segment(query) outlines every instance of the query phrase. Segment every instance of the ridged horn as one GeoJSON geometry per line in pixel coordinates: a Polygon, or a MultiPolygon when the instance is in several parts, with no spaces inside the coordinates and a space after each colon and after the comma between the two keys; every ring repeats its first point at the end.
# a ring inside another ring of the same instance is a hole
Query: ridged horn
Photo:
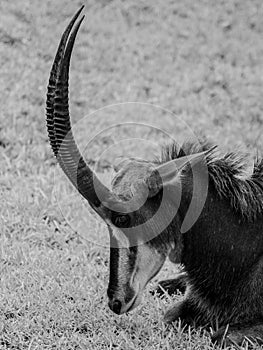
{"type": "Polygon", "coordinates": [[[54,61],[51,69],[47,92],[46,109],[46,119],[48,134],[51,146],[56,157],[58,149],[55,138],[54,127],[54,101],[58,71],[58,66],[64,54],[65,46],[72,28],[78,17],[84,7],[84,4],[74,16],[68,25],[63,34],[60,41],[54,61]]]}
{"type": "Polygon", "coordinates": [[[49,80],[46,105],[47,126],[49,139],[52,149],[62,169],[72,183],[93,208],[103,217],[107,216],[108,211],[103,205],[104,202],[110,203],[119,202],[107,187],[103,185],[94,173],[88,166],[82,156],[75,142],[71,128],[68,101],[68,92],[69,68],[71,55],[77,33],[84,17],[81,18],[74,28],[72,34],[68,37],[71,31],[84,6],[83,5],[74,16],[65,30],[60,41],[51,71],[49,80]]]}

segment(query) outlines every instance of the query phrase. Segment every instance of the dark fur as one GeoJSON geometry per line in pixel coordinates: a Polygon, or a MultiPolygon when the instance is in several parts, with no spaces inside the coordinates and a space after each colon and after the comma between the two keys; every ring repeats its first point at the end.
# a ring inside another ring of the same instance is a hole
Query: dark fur
{"type": "MultiPolygon", "coordinates": [[[[263,160],[257,160],[250,175],[247,175],[247,167],[244,157],[233,153],[228,153],[222,157],[212,153],[207,161],[209,176],[209,188],[205,206],[200,217],[189,231],[181,235],[182,245],[181,258],[180,262],[184,265],[188,287],[184,299],[167,312],[165,318],[167,322],[171,322],[180,317],[184,322],[202,325],[210,325],[222,327],[214,336],[215,341],[221,339],[225,327],[230,324],[228,338],[240,343],[244,336],[255,338],[263,338],[263,160]]],[[[187,143],[180,150],[173,144],[164,149],[161,162],[165,162],[173,159],[205,150],[211,146],[206,143],[201,146],[187,143]]],[[[174,290],[178,284],[176,279],[166,285],[167,289],[174,290]]],[[[189,178],[187,173],[184,178],[189,178]]],[[[185,185],[186,191],[189,185],[185,185]]]]}
{"type": "MultiPolygon", "coordinates": [[[[256,220],[257,216],[262,216],[263,210],[263,159],[256,159],[254,162],[254,168],[251,176],[247,176],[248,170],[247,159],[246,155],[232,152],[226,154],[223,156],[219,156],[214,153],[210,155],[207,163],[210,179],[213,183],[219,196],[228,200],[229,200],[233,208],[245,219],[251,221],[256,220]]],[[[209,142],[195,143],[187,142],[180,148],[175,144],[171,144],[163,148],[162,155],[160,162],[163,163],[173,159],[179,158],[188,155],[193,154],[207,150],[213,146],[209,142]]]]}

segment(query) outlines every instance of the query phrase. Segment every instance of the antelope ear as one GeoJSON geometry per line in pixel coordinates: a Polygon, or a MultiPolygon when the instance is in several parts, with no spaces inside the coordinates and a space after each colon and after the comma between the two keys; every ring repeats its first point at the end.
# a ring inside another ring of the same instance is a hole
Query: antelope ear
{"type": "Polygon", "coordinates": [[[178,158],[175,159],[160,165],[156,167],[150,176],[146,180],[149,190],[149,197],[152,197],[158,193],[162,188],[166,184],[171,184],[177,177],[180,172],[190,165],[192,169],[196,164],[197,164],[205,160],[208,155],[214,151],[217,146],[215,146],[210,149],[206,151],[178,158]]]}

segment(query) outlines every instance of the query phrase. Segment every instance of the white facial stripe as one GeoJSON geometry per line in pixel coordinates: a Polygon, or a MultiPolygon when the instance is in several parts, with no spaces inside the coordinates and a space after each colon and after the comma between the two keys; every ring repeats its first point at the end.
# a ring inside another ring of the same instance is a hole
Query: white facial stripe
{"type": "Polygon", "coordinates": [[[136,262],[133,270],[132,277],[131,281],[138,283],[143,289],[149,278],[148,274],[150,273],[149,269],[151,266],[150,256],[151,256],[150,248],[148,247],[144,244],[145,245],[139,245],[137,248],[137,253],[136,262]]]}
{"type": "Polygon", "coordinates": [[[122,231],[118,228],[113,225],[111,221],[107,219],[106,221],[113,235],[116,239],[118,242],[118,247],[123,248],[129,248],[130,244],[128,239],[122,231]]]}
{"type": "Polygon", "coordinates": [[[118,242],[118,247],[121,248],[129,248],[130,244],[128,239],[120,229],[115,227],[112,227],[112,232],[114,236],[118,242]]]}

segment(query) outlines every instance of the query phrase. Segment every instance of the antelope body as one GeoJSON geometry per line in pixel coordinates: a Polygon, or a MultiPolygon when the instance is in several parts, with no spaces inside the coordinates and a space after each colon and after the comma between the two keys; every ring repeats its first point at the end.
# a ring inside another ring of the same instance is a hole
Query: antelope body
{"type": "Polygon", "coordinates": [[[255,161],[253,175],[245,176],[246,168],[244,160],[239,155],[232,153],[222,156],[216,156],[214,150],[206,142],[201,145],[185,144],[180,150],[174,145],[166,147],[159,162],[146,162],[134,159],[126,160],[119,165],[111,190],[104,186],[85,162],[79,151],[72,135],[68,105],[68,79],[70,58],[76,35],[83,18],[78,23],[70,34],[83,6],[73,18],[63,34],[51,71],[47,96],[47,124],[50,143],[61,167],[72,183],[87,200],[91,206],[108,225],[111,245],[110,252],[110,273],[108,290],[109,306],[118,315],[132,310],[140,303],[144,287],[159,271],[168,256],[174,263],[182,263],[185,271],[182,276],[161,284],[170,291],[186,286],[184,297],[165,314],[164,320],[169,323],[181,318],[184,323],[204,326],[217,324],[220,328],[214,335],[214,340],[220,341],[225,333],[225,327],[229,324],[227,339],[240,343],[245,336],[259,341],[263,336],[263,160],[255,161]],[[198,208],[200,196],[205,190],[205,199],[199,218],[182,234],[182,228],[193,199],[198,208]]]}

